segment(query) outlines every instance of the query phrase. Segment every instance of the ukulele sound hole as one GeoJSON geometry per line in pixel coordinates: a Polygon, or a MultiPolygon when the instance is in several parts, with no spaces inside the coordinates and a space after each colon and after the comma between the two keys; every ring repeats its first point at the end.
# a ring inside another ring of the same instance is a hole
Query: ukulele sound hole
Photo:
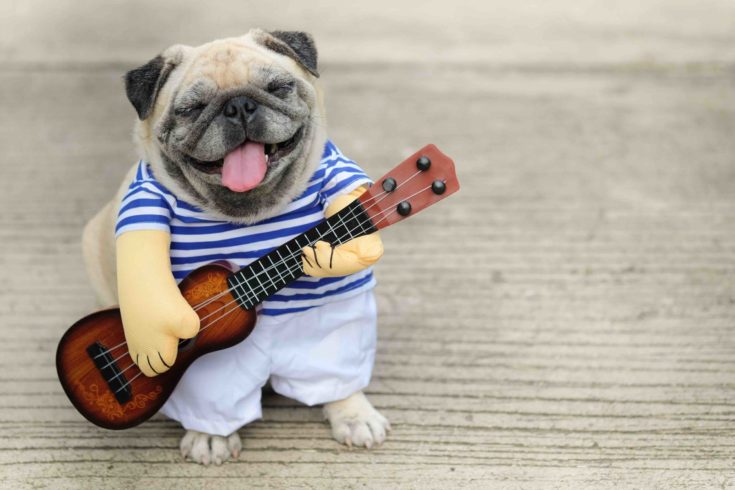
{"type": "Polygon", "coordinates": [[[131,387],[124,375],[120,371],[110,352],[104,345],[99,342],[95,342],[87,348],[87,352],[109,387],[118,402],[122,405],[132,399],[132,392],[131,387]]]}

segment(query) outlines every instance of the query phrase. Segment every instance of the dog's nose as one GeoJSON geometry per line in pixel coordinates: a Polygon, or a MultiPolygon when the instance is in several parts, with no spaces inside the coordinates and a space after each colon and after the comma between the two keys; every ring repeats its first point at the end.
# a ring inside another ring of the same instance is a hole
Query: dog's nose
{"type": "Polygon", "coordinates": [[[223,112],[225,117],[238,120],[244,120],[256,111],[258,107],[257,103],[251,99],[245,96],[238,96],[231,99],[225,104],[223,112]]]}

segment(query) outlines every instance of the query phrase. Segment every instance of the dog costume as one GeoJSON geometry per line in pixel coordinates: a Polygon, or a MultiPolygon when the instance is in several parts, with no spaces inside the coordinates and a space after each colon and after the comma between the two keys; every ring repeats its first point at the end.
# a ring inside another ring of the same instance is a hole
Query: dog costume
{"type": "MultiPolygon", "coordinates": [[[[325,403],[344,398],[366,387],[370,380],[376,345],[376,309],[372,291],[375,281],[371,269],[367,269],[342,277],[322,277],[302,276],[259,305],[257,326],[250,337],[232,348],[209,354],[198,360],[188,369],[162,411],[188,429],[226,436],[261,415],[260,392],[268,379],[276,392],[310,405],[325,403]]],[[[178,198],[158,182],[146,162],[139,162],[135,177],[121,203],[116,228],[117,238],[130,231],[159,230],[170,233],[171,270],[177,283],[194,269],[217,260],[226,260],[243,267],[321,222],[327,209],[339,199],[372,182],[355,162],[345,157],[333,143],[327,141],[320,163],[303,193],[295,199],[278,215],[251,225],[233,223],[214,218],[197,207],[178,198]]],[[[315,250],[312,260],[319,260],[315,250]]]]}

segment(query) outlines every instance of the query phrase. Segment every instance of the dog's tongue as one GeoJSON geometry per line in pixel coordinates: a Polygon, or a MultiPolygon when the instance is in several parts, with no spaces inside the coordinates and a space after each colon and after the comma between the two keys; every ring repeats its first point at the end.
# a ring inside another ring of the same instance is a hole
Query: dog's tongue
{"type": "Polygon", "coordinates": [[[255,188],[264,178],[267,168],[266,156],[264,152],[264,144],[249,141],[225,155],[222,171],[222,183],[231,190],[235,192],[244,192],[255,188]]]}

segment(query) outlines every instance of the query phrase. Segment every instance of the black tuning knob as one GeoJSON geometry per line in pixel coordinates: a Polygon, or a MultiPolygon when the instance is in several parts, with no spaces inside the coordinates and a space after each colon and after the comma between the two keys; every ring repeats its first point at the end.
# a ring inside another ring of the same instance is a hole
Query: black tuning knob
{"type": "Polygon", "coordinates": [[[440,195],[444,193],[446,189],[446,186],[444,181],[439,180],[435,180],[432,184],[431,188],[434,193],[438,195],[440,195]]]}
{"type": "Polygon", "coordinates": [[[382,184],[382,188],[387,192],[391,192],[395,190],[397,184],[395,179],[391,177],[389,177],[384,180],[382,184]]]}
{"type": "Polygon", "coordinates": [[[417,168],[421,171],[425,171],[429,169],[431,165],[431,161],[428,157],[424,156],[421,156],[416,162],[417,168]]]}
{"type": "Polygon", "coordinates": [[[397,212],[402,216],[406,216],[410,214],[411,210],[411,204],[407,201],[402,201],[398,204],[397,208],[397,212]]]}

